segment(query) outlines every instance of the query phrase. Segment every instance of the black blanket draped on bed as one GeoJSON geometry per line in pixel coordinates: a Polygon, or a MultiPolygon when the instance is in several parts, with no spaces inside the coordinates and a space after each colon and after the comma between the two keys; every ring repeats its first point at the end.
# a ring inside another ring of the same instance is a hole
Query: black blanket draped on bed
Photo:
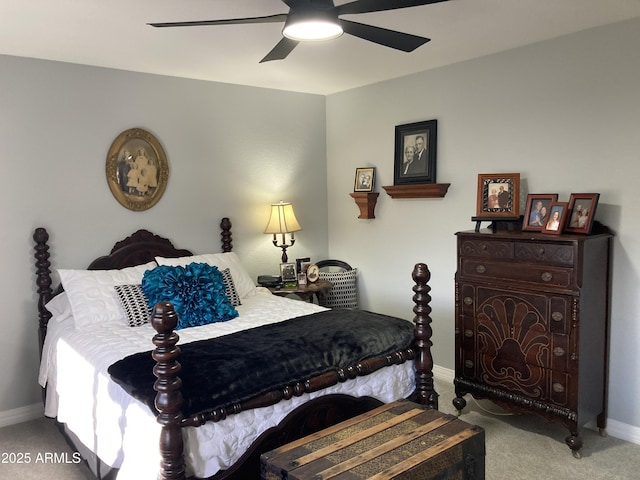
{"type": "MultiPolygon", "coordinates": [[[[183,367],[179,375],[182,380],[183,414],[189,416],[248,399],[257,395],[333,370],[346,367],[368,358],[383,356],[410,346],[414,339],[412,322],[361,310],[329,310],[243,331],[225,336],[180,345],[181,352],[178,360],[183,367]]],[[[111,365],[108,370],[113,380],[131,395],[146,404],[155,413],[154,401],[156,393],[153,388],[155,378],[152,372],[155,363],[149,351],[129,356],[111,365]]]]}

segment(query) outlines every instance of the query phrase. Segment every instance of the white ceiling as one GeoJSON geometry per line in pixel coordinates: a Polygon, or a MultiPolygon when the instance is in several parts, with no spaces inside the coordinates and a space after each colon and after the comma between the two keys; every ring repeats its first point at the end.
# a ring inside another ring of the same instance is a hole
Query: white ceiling
{"type": "MultiPolygon", "coordinates": [[[[281,38],[282,23],[170,28],[159,29],[151,27],[146,23],[262,16],[288,12],[288,6],[277,0],[0,0],[0,54],[38,58],[166,75],[320,94],[328,94],[501,51],[582,30],[640,16],[640,0],[457,0],[400,10],[347,16],[343,18],[427,37],[433,40],[411,53],[401,52],[346,35],[332,41],[300,44],[285,60],[258,63],[281,38]]],[[[349,3],[350,0],[337,0],[335,4],[349,3]]]]}

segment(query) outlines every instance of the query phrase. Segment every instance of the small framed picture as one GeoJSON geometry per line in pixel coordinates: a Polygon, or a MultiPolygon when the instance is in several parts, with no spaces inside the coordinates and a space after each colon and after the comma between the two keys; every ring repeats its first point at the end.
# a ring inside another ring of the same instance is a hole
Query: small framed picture
{"type": "Polygon", "coordinates": [[[558,202],[558,194],[529,194],[527,197],[527,202],[523,220],[522,231],[536,231],[541,232],[548,218],[550,204],[558,202]]]}
{"type": "Polygon", "coordinates": [[[375,167],[367,167],[365,168],[356,168],[355,180],[354,185],[354,192],[372,192],[374,187],[375,173],[375,167]]]}
{"type": "Polygon", "coordinates": [[[316,282],[319,278],[319,268],[316,264],[312,264],[308,267],[307,272],[307,278],[308,282],[312,283],[316,282]]]}
{"type": "Polygon", "coordinates": [[[550,204],[548,217],[542,231],[544,233],[559,235],[563,231],[568,215],[568,202],[555,202],[550,204]]]}
{"type": "Polygon", "coordinates": [[[504,173],[500,174],[478,174],[478,181],[477,204],[477,217],[519,217],[519,199],[520,177],[520,173],[504,173]]]}
{"type": "Polygon", "coordinates": [[[436,160],[437,138],[437,119],[396,126],[395,133],[394,180],[394,185],[425,183],[436,183],[436,160]]]}
{"type": "Polygon", "coordinates": [[[310,257],[306,257],[302,258],[297,258],[296,261],[296,273],[306,273],[306,269],[310,263],[310,257]]]}
{"type": "Polygon", "coordinates": [[[599,198],[600,193],[572,193],[569,202],[568,207],[569,211],[568,224],[565,230],[566,232],[590,234],[593,224],[594,217],[599,198]]]}
{"type": "Polygon", "coordinates": [[[297,280],[296,266],[295,263],[280,263],[280,273],[283,282],[287,283],[288,282],[296,282],[297,280]]]}

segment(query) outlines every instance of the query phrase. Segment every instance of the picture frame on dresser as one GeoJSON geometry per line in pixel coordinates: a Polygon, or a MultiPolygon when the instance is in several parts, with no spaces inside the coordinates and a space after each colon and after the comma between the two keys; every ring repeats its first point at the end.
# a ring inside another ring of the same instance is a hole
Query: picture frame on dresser
{"type": "Polygon", "coordinates": [[[568,206],[568,202],[555,202],[550,204],[548,217],[542,230],[542,233],[557,235],[559,235],[563,232],[566,225],[569,210],[568,206]]]}
{"type": "Polygon", "coordinates": [[[498,173],[496,174],[478,174],[477,206],[476,217],[519,217],[519,203],[520,173],[498,173]]]}
{"type": "Polygon", "coordinates": [[[572,193],[568,205],[568,209],[569,213],[567,223],[565,230],[567,232],[585,234],[590,234],[592,229],[596,209],[599,199],[599,193],[572,193]]]}
{"type": "Polygon", "coordinates": [[[526,204],[522,228],[523,231],[534,231],[541,232],[548,217],[549,209],[550,205],[558,201],[558,194],[528,194],[526,204]]]}

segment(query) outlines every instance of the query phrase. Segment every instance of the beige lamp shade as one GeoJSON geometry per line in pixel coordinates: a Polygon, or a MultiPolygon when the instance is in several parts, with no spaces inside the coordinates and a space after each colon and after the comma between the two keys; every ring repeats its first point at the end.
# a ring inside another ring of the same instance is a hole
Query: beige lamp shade
{"type": "Polygon", "coordinates": [[[264,233],[267,234],[293,233],[302,230],[295,216],[291,202],[282,202],[271,205],[271,213],[269,221],[264,233]]]}

